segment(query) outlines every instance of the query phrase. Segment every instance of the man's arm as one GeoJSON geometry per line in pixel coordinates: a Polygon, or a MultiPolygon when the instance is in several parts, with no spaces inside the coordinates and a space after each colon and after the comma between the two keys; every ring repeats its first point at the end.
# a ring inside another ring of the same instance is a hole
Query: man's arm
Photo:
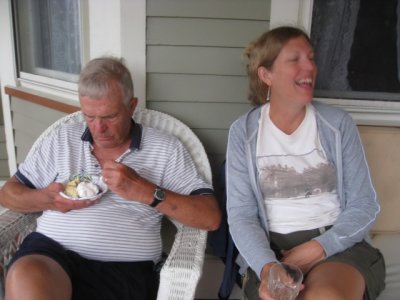
{"type": "MultiPolygon", "coordinates": [[[[156,208],[161,213],[180,222],[185,225],[210,231],[218,229],[221,220],[221,213],[217,201],[213,195],[183,195],[167,190],[165,198],[156,208]]],[[[118,194],[123,198],[140,202],[149,205],[153,202],[156,185],[140,176],[132,169],[122,164],[111,161],[104,163],[102,175],[105,179],[109,189],[118,194]]]]}
{"type": "Polygon", "coordinates": [[[0,190],[0,204],[5,207],[15,211],[27,213],[30,212],[38,212],[46,210],[56,210],[62,212],[66,212],[70,210],[83,208],[95,204],[90,201],[77,201],[65,199],[59,195],[59,192],[63,190],[64,186],[60,183],[56,183],[54,182],[45,188],[41,189],[34,189],[30,188],[19,181],[13,175],[0,190]]]}
{"type": "MultiPolygon", "coordinates": [[[[161,212],[161,213],[186,225],[211,231],[218,229],[221,219],[220,209],[214,196],[212,195],[190,195],[190,196],[178,194],[171,191],[166,191],[166,195],[165,200],[155,207],[161,212]]],[[[153,195],[151,195],[148,205],[153,202],[153,195]]]]}

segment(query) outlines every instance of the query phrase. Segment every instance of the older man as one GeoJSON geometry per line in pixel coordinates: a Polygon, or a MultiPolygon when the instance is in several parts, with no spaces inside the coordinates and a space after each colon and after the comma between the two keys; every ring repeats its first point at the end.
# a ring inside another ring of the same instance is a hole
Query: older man
{"type": "Polygon", "coordinates": [[[163,214],[190,226],[214,231],[220,224],[220,213],[210,185],[197,172],[194,164],[186,149],[176,138],[133,122],[131,118],[138,101],[133,95],[133,85],[130,73],[120,60],[113,58],[98,58],[89,62],[81,72],[79,83],[80,103],[85,122],[65,125],[51,133],[36,150],[19,167],[17,172],[5,185],[1,192],[0,203],[4,206],[20,212],[44,212],[38,220],[37,230],[26,238],[10,264],[6,280],[6,299],[141,299],[153,299],[156,295],[158,280],[155,265],[161,258],[160,222],[163,214]],[[74,174],[101,174],[110,190],[98,201],[76,201],[63,198],[59,193],[65,188],[61,183],[74,174]]]}

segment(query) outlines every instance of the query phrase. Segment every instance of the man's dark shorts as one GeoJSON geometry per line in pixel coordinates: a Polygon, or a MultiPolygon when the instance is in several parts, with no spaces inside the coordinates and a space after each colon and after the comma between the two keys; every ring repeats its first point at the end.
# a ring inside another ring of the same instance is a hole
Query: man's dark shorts
{"type": "Polygon", "coordinates": [[[113,300],[134,299],[138,300],[149,299],[156,299],[159,279],[153,261],[133,262],[103,262],[84,258],[74,251],[66,250],[57,242],[40,233],[34,232],[27,236],[23,242],[8,266],[8,268],[20,257],[32,254],[38,254],[47,256],[59,263],[69,276],[71,280],[73,288],[73,300],[102,299],[113,300]]]}

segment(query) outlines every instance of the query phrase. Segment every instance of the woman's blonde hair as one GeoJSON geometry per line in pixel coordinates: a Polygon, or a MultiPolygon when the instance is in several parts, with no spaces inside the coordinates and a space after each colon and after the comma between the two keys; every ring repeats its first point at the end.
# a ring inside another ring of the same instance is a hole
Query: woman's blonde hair
{"type": "Polygon", "coordinates": [[[262,66],[269,70],[271,70],[276,59],[284,45],[291,39],[299,37],[303,37],[311,44],[311,42],[307,34],[302,30],[298,28],[289,26],[281,26],[264,33],[258,38],[247,46],[244,52],[244,56],[247,60],[247,64],[246,66],[249,79],[249,84],[248,99],[252,105],[260,105],[267,102],[267,96],[269,87],[258,77],[258,68],[262,66]]]}

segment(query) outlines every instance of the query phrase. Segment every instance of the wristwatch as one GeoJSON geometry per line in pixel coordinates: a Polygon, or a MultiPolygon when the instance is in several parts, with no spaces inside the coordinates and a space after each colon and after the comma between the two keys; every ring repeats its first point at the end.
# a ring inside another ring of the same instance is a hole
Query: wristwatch
{"type": "Polygon", "coordinates": [[[153,201],[150,205],[151,207],[155,207],[161,202],[164,200],[166,195],[165,190],[158,186],[157,185],[153,195],[154,196],[153,201]]]}

